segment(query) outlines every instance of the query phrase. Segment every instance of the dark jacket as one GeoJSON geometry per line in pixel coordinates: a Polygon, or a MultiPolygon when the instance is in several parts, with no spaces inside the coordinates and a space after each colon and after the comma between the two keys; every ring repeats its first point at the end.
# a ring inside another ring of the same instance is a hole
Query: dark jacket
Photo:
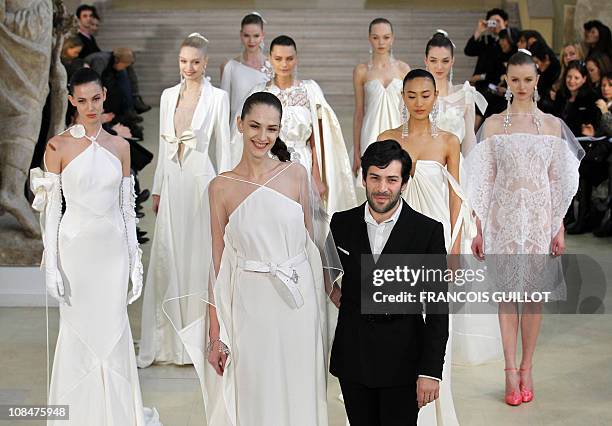
{"type": "Polygon", "coordinates": [[[85,62],[95,71],[100,75],[103,85],[107,90],[107,95],[106,100],[104,103],[104,111],[114,113],[119,116],[123,111],[123,93],[118,81],[117,71],[113,67],[115,60],[114,56],[112,52],[98,52],[90,55],[85,58],[85,62]]]}
{"type": "Polygon", "coordinates": [[[562,119],[570,129],[575,136],[582,136],[582,124],[592,124],[595,129],[598,129],[601,116],[601,111],[596,107],[595,103],[598,98],[596,94],[589,88],[583,86],[579,91],[574,102],[569,102],[569,96],[563,89],[557,93],[553,108],[554,115],[562,119]]]}
{"type": "MultiPolygon", "coordinates": [[[[370,387],[384,387],[414,385],[418,374],[441,378],[448,335],[448,306],[444,304],[435,306],[437,314],[432,314],[434,306],[426,305],[427,313],[425,321],[422,314],[396,315],[387,318],[383,315],[362,315],[361,310],[361,281],[362,253],[373,262],[364,214],[365,203],[355,208],[333,214],[330,227],[340,258],[344,270],[341,303],[331,356],[330,371],[334,376],[370,387]]],[[[442,254],[445,269],[445,241],[441,224],[415,211],[402,201],[403,205],[400,215],[381,254],[442,254]]]]}
{"type": "Polygon", "coordinates": [[[83,43],[83,47],[79,55],[80,58],[85,58],[91,54],[94,53],[100,52],[101,50],[97,44],[95,37],[92,34],[89,38],[80,32],[77,32],[77,35],[83,43]]]}

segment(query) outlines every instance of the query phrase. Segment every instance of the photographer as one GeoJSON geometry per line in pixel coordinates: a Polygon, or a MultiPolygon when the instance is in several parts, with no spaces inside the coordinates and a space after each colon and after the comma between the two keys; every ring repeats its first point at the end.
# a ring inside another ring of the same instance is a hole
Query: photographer
{"type": "Polygon", "coordinates": [[[498,85],[504,72],[504,54],[498,42],[500,31],[508,29],[508,15],[503,9],[495,8],[488,11],[486,15],[486,19],[479,21],[473,34],[467,42],[464,50],[465,56],[478,57],[473,76],[469,80],[484,97],[490,102],[486,112],[485,117],[490,115],[495,112],[497,104],[495,98],[491,99],[492,96],[498,97],[491,93],[492,88],[498,85]]]}

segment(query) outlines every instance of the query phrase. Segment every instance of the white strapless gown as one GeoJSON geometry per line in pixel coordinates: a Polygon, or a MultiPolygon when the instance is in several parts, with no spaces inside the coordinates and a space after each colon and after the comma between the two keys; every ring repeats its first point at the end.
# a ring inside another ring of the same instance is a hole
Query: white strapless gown
{"type": "MultiPolygon", "coordinates": [[[[395,78],[385,87],[380,79],[375,79],[367,81],[364,85],[364,116],[361,130],[360,143],[360,155],[362,155],[370,144],[377,141],[378,136],[385,131],[400,126],[401,122],[400,106],[402,102],[401,94],[402,88],[402,79],[395,78]]],[[[361,169],[355,179],[355,185],[358,203],[362,203],[366,200],[365,189],[362,182],[361,169]]]]}
{"type": "Polygon", "coordinates": [[[367,81],[364,85],[364,117],[361,132],[360,144],[361,156],[371,143],[375,142],[380,134],[385,131],[393,128],[397,128],[401,123],[400,107],[401,103],[402,79],[395,78],[385,87],[379,78],[367,81]]]}
{"type": "MultiPolygon", "coordinates": [[[[452,178],[446,168],[436,161],[424,160],[416,160],[414,176],[409,181],[403,197],[410,206],[417,211],[443,224],[447,252],[451,249],[451,235],[448,180],[452,178]]],[[[452,318],[449,320],[449,337],[446,348],[446,353],[439,396],[435,403],[430,403],[420,410],[418,420],[418,425],[426,426],[439,425],[458,425],[458,421],[454,406],[451,383],[452,344],[452,318]]]]}
{"type": "Polygon", "coordinates": [[[68,304],[60,306],[60,324],[51,380],[49,404],[70,405],[69,421],[49,421],[47,425],[102,426],[114,425],[145,426],[145,422],[134,349],[127,311],[129,265],[125,226],[119,203],[122,174],[121,162],[109,151],[96,144],[92,144],[66,166],[61,175],[62,190],[66,203],[66,211],[61,221],[58,238],[59,258],[68,304]]]}

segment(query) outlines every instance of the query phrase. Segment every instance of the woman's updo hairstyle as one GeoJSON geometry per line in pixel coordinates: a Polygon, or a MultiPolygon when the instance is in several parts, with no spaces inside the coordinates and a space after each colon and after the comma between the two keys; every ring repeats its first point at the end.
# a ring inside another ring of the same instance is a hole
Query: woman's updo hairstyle
{"type": "MultiPolygon", "coordinates": [[[[263,104],[274,107],[279,112],[279,118],[282,118],[282,105],[279,99],[274,95],[268,92],[255,92],[248,97],[244,102],[240,116],[241,120],[245,120],[246,116],[250,113],[254,106],[263,104]]],[[[290,161],[290,154],[285,143],[278,136],[271,150],[272,154],[276,156],[282,162],[290,161]]]]}
{"type": "Polygon", "coordinates": [[[450,49],[451,57],[454,57],[454,43],[450,39],[445,31],[441,30],[437,30],[437,31],[427,43],[425,50],[425,56],[427,56],[429,52],[432,47],[438,47],[450,49]]]}
{"type": "Polygon", "coordinates": [[[418,78],[425,78],[430,80],[434,86],[434,90],[436,90],[436,85],[435,80],[432,74],[428,71],[424,69],[416,68],[410,71],[405,77],[403,81],[403,87],[405,87],[408,82],[418,78]]]}
{"type": "Polygon", "coordinates": [[[391,33],[393,33],[393,27],[391,23],[388,19],[380,17],[372,20],[369,25],[368,30],[368,34],[371,34],[373,26],[379,24],[385,24],[389,26],[391,30],[391,33]]]}
{"type": "Polygon", "coordinates": [[[508,70],[510,66],[514,66],[529,65],[533,66],[537,75],[537,65],[533,59],[531,52],[527,50],[523,49],[519,49],[517,52],[512,55],[508,61],[506,69],[508,70]]]}
{"type": "Polygon", "coordinates": [[[244,26],[249,25],[257,25],[261,27],[263,30],[264,24],[265,22],[263,18],[259,13],[255,12],[251,12],[243,17],[241,23],[241,30],[244,26]]]}
{"type": "Polygon", "coordinates": [[[202,56],[207,57],[207,49],[209,42],[204,36],[199,33],[195,32],[185,38],[181,44],[179,50],[185,47],[190,47],[198,49],[202,52],[202,56]]]}
{"type": "Polygon", "coordinates": [[[271,53],[275,45],[283,46],[292,46],[295,50],[297,53],[297,49],[295,41],[290,37],[286,35],[281,35],[272,40],[272,41],[270,45],[270,51],[271,53]]]}
{"type": "Polygon", "coordinates": [[[83,67],[78,70],[74,73],[70,79],[69,86],[69,94],[73,96],[75,87],[81,85],[89,83],[94,82],[103,88],[103,85],[100,77],[96,71],[91,68],[87,67],[83,67]]]}

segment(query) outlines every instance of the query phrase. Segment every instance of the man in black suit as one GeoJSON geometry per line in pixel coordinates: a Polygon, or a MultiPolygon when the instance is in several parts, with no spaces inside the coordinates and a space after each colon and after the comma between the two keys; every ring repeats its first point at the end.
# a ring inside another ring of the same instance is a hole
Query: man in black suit
{"type": "Polygon", "coordinates": [[[373,262],[387,254],[438,254],[440,258],[446,253],[442,224],[415,211],[402,200],[401,193],[409,179],[412,162],[407,152],[394,139],[370,144],[361,159],[364,185],[366,189],[367,202],[355,208],[333,214],[330,227],[344,271],[341,290],[336,286],[332,293],[332,300],[340,309],[331,356],[330,372],[339,379],[349,420],[352,426],[388,426],[416,424],[419,408],[437,399],[448,335],[448,309],[446,304],[426,306],[427,315],[425,319],[421,313],[404,315],[369,315],[362,312],[361,255],[373,255],[373,262]]]}

